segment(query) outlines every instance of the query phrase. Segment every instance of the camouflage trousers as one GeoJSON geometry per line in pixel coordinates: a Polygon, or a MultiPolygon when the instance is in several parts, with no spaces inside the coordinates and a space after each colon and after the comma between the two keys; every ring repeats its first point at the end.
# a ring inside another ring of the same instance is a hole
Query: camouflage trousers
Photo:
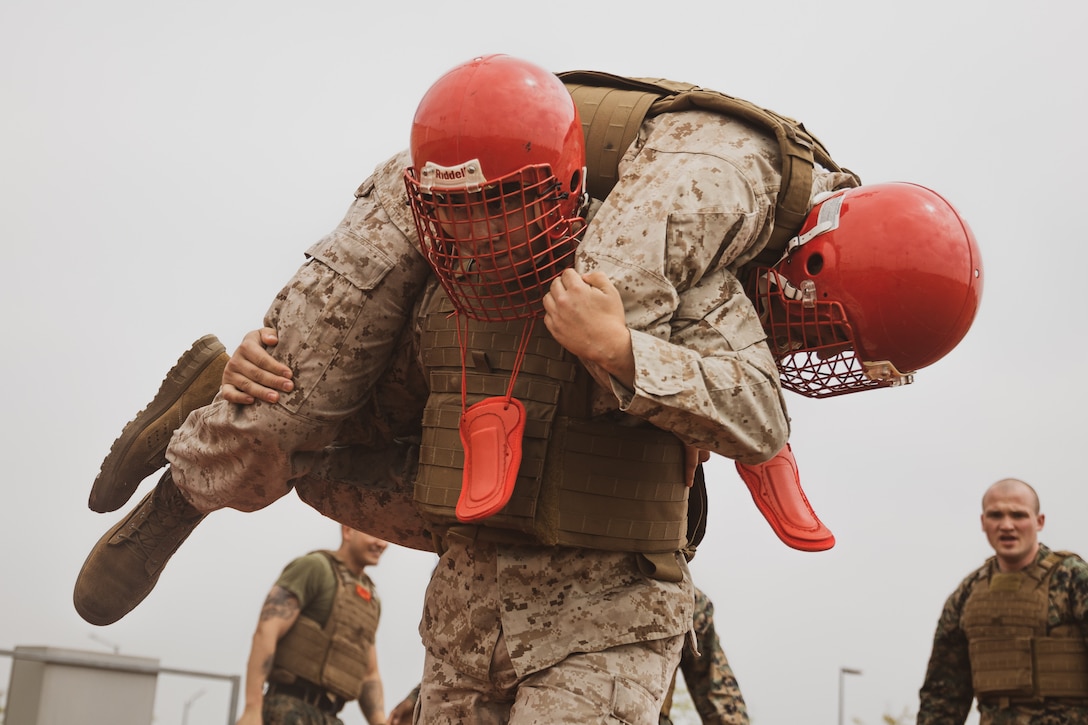
{"type": "Polygon", "coordinates": [[[1045,705],[1015,705],[1011,707],[1001,708],[991,705],[979,705],[980,725],[1088,725],[1088,706],[1069,705],[1049,702],[1045,705]]]}
{"type": "Polygon", "coordinates": [[[520,678],[515,675],[503,638],[498,639],[489,680],[481,680],[465,674],[428,653],[425,658],[424,675],[414,721],[431,725],[584,725],[588,723],[622,723],[626,725],[657,725],[669,676],[677,665],[684,639],[684,634],[657,640],[613,647],[600,652],[573,654],[553,666],[520,678]]]}
{"type": "Polygon", "coordinates": [[[293,696],[280,694],[265,695],[262,711],[264,725],[343,725],[341,720],[333,713],[325,712],[293,696]]]}

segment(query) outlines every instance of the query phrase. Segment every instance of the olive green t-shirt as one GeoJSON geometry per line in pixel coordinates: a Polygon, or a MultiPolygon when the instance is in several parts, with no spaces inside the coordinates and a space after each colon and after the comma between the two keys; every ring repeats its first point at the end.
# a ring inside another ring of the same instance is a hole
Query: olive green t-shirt
{"type": "MultiPolygon", "coordinates": [[[[322,626],[326,624],[331,612],[337,589],[336,576],[331,563],[325,555],[318,552],[313,552],[292,560],[284,569],[276,582],[277,585],[292,593],[300,602],[300,615],[312,619],[322,626]]],[[[373,582],[364,574],[356,580],[366,589],[373,593],[373,582]]]]}

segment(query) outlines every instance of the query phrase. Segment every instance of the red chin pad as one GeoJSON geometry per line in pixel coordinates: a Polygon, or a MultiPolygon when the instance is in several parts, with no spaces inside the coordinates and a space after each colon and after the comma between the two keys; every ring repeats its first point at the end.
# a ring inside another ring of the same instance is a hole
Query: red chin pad
{"type": "Polygon", "coordinates": [[[792,548],[803,551],[816,552],[831,549],[835,543],[834,536],[815,514],[801,486],[797,465],[791,448],[788,443],[772,459],[761,464],[748,465],[735,462],[737,470],[748,488],[757,507],[780,540],[792,548]]]}
{"type": "Polygon", "coordinates": [[[522,441],[526,416],[523,404],[515,398],[502,396],[487,398],[469,407],[461,418],[460,435],[465,455],[462,486],[455,512],[458,519],[466,523],[480,520],[496,513],[504,507],[512,495],[522,456],[522,441]]]}

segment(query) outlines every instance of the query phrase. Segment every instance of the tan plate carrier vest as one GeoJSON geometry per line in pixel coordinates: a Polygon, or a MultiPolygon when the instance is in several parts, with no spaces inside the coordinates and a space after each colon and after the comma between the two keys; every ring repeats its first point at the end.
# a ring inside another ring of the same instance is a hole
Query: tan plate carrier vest
{"type": "Polygon", "coordinates": [[[329,617],[324,627],[309,617],[301,616],[277,645],[270,681],[292,685],[299,677],[320,686],[346,701],[359,699],[368,669],[370,647],[374,645],[381,606],[376,597],[363,598],[356,589],[361,586],[349,570],[329,551],[313,552],[321,553],[330,561],[337,583],[337,589],[329,617]]]}
{"type": "MultiPolygon", "coordinates": [[[[499,511],[473,526],[472,536],[500,542],[567,546],[653,554],[672,554],[685,546],[688,489],[684,482],[684,447],[676,436],[646,424],[628,425],[610,416],[588,417],[592,380],[579,361],[552,338],[541,320],[536,322],[513,392],[527,409],[522,458],[511,500],[499,511]]],[[[483,323],[455,314],[447,296],[439,291],[425,312],[421,352],[430,383],[414,497],[422,516],[443,531],[460,525],[454,511],[461,489],[464,454],[460,437],[462,360],[456,326],[467,324],[465,366],[467,404],[506,393],[524,322],[483,323]]]]}
{"type": "Polygon", "coordinates": [[[789,240],[798,234],[810,209],[814,163],[828,170],[848,173],[860,184],[860,177],[836,163],[820,140],[796,120],[742,99],[687,83],[657,78],[624,77],[597,71],[578,70],[558,73],[577,106],[585,137],[587,166],[587,189],[593,198],[604,199],[618,180],[618,165],[623,155],[634,140],[644,119],[664,113],[691,110],[711,111],[742,120],[772,132],[779,144],[781,185],[776,204],[773,231],[765,251],[755,261],[760,264],[772,265],[777,263],[789,240]]]}
{"type": "Polygon", "coordinates": [[[1049,589],[1055,566],[1073,553],[1063,551],[1050,553],[1043,561],[1019,572],[1005,573],[997,571],[975,584],[964,606],[962,625],[968,640],[974,692],[980,700],[989,697],[1019,698],[1037,700],[1044,698],[1088,698],[1088,648],[1078,627],[1071,625],[1061,625],[1048,631],[1049,589]]]}

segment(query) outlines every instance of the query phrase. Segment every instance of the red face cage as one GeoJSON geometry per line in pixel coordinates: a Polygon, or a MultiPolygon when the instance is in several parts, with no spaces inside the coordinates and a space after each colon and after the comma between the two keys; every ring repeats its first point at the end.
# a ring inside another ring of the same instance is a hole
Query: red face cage
{"type": "Polygon", "coordinates": [[[901,373],[888,361],[874,363],[864,362],[857,357],[853,330],[842,305],[838,302],[817,300],[811,281],[807,280],[798,288],[793,286],[773,269],[758,268],[753,271],[746,292],[755,305],[768,337],[768,343],[775,358],[783,388],[811,398],[826,398],[881,387],[893,387],[911,383],[914,375],[901,373]]]}
{"type": "MultiPolygon", "coordinates": [[[[417,176],[415,168],[406,170],[405,183],[423,254],[459,312],[480,321],[506,321],[544,316],[542,300],[552,280],[573,264],[578,237],[584,225],[580,217],[563,217],[562,202],[570,206],[569,197],[546,165],[530,166],[482,184],[449,185],[446,169],[427,164],[417,176]]],[[[463,166],[471,173],[471,162],[463,166]]]]}

